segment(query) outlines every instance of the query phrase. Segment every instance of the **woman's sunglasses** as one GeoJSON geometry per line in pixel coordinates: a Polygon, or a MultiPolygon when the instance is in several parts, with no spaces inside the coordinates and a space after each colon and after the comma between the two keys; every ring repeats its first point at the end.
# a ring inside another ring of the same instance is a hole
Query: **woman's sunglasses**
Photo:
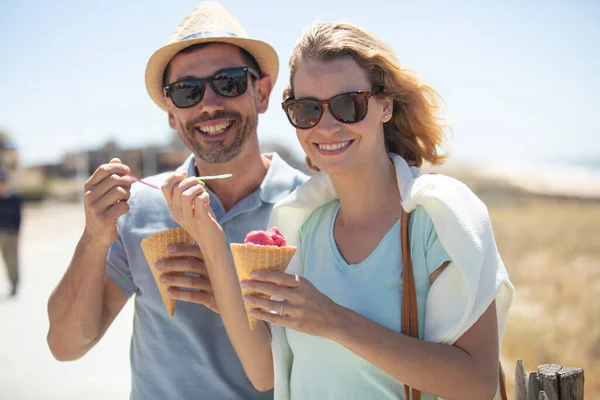
{"type": "Polygon", "coordinates": [[[246,92],[248,85],[248,73],[252,74],[255,78],[259,79],[259,73],[255,70],[249,67],[237,67],[218,71],[214,75],[204,78],[193,79],[193,78],[180,80],[169,84],[164,87],[164,95],[170,97],[174,105],[179,108],[188,108],[197,105],[203,98],[205,91],[206,83],[210,83],[211,86],[216,93],[224,97],[231,98],[239,96],[246,92]]]}
{"type": "Polygon", "coordinates": [[[290,98],[283,102],[282,106],[291,124],[298,129],[307,129],[315,127],[319,122],[323,114],[323,105],[327,103],[330,114],[338,121],[347,124],[357,123],[363,120],[367,116],[369,98],[383,92],[384,88],[381,84],[368,91],[358,91],[339,94],[327,100],[320,100],[311,98],[297,99],[290,98]]]}

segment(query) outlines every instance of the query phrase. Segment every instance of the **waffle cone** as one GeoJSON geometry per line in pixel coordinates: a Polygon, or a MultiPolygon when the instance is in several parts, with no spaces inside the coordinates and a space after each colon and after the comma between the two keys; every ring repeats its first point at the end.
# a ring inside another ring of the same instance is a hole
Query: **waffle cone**
{"type": "Polygon", "coordinates": [[[156,260],[174,257],[166,251],[169,244],[194,244],[194,239],[182,228],[176,228],[151,235],[141,241],[141,246],[149,266],[151,270],[163,301],[170,316],[174,315],[176,305],[176,301],[167,295],[168,285],[162,283],[159,279],[163,272],[155,268],[156,260]]]}
{"type": "MultiPolygon", "coordinates": [[[[250,274],[252,271],[263,270],[270,270],[285,271],[297,248],[289,246],[282,247],[274,246],[266,246],[247,244],[231,243],[231,249],[239,281],[251,279],[250,274]]],[[[246,303],[245,306],[250,328],[254,330],[258,320],[250,315],[250,312],[254,307],[246,303]]],[[[257,293],[242,287],[242,295],[251,294],[268,300],[269,296],[257,293]]]]}

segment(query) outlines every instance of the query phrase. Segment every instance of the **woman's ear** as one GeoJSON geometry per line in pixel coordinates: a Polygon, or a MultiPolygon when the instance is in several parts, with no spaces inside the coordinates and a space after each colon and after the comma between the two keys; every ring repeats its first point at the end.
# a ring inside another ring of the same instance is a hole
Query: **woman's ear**
{"type": "Polygon", "coordinates": [[[382,113],[382,123],[386,123],[390,121],[392,119],[393,113],[393,99],[390,97],[386,97],[380,100],[381,101],[383,106],[382,113]]]}

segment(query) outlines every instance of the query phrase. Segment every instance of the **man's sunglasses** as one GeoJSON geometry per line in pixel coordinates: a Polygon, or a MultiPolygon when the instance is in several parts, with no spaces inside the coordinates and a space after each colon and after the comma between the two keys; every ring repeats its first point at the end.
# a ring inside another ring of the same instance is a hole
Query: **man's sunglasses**
{"type": "Polygon", "coordinates": [[[237,67],[218,71],[214,75],[204,78],[193,78],[185,79],[168,84],[164,88],[164,95],[170,97],[174,105],[179,108],[188,108],[197,105],[203,98],[205,91],[206,83],[210,83],[211,86],[216,93],[224,97],[231,98],[239,96],[246,92],[248,85],[248,73],[252,74],[255,78],[259,79],[259,73],[255,70],[249,67],[237,67]]]}
{"type": "Polygon", "coordinates": [[[323,105],[327,103],[330,114],[338,121],[347,124],[357,123],[363,120],[367,116],[369,98],[383,92],[384,86],[378,85],[367,91],[358,91],[339,94],[327,100],[321,100],[310,98],[296,99],[290,98],[283,102],[282,106],[291,124],[298,129],[307,129],[315,127],[319,122],[323,114],[323,105]]]}

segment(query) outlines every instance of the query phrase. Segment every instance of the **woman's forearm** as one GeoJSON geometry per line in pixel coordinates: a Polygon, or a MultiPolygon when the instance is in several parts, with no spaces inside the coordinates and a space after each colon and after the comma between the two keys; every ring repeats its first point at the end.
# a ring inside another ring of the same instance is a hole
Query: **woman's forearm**
{"type": "Polygon", "coordinates": [[[215,299],[227,333],[248,377],[257,390],[264,391],[269,390],[273,387],[274,381],[271,345],[271,335],[265,323],[260,320],[254,330],[250,329],[239,283],[232,258],[226,248],[209,253],[203,252],[215,299]]]}
{"type": "Polygon", "coordinates": [[[497,373],[490,379],[469,353],[459,347],[428,342],[393,331],[349,309],[343,309],[343,326],[332,339],[393,377],[411,387],[426,393],[430,393],[448,399],[492,399],[496,390],[496,385],[490,385],[497,377],[497,373]]]}

